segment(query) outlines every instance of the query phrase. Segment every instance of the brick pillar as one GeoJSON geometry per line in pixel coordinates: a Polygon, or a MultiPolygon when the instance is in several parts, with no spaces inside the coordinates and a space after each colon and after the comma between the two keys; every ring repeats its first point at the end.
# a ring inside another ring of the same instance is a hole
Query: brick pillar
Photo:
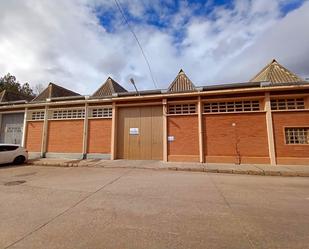
{"type": "Polygon", "coordinates": [[[41,153],[41,157],[44,158],[45,158],[46,154],[47,147],[47,143],[48,127],[48,106],[45,106],[44,118],[43,129],[42,136],[41,153]]]}
{"type": "Polygon", "coordinates": [[[165,99],[162,100],[163,114],[163,161],[166,162],[168,161],[168,157],[167,140],[167,100],[165,99]]]}
{"type": "Polygon", "coordinates": [[[266,117],[267,133],[268,143],[270,162],[272,166],[274,166],[276,165],[276,161],[275,146],[274,142],[273,125],[272,114],[271,110],[270,95],[268,91],[266,94],[265,92],[265,105],[266,117]]]}
{"type": "Polygon", "coordinates": [[[85,115],[84,119],[83,136],[83,146],[82,151],[83,155],[83,159],[86,159],[87,157],[87,153],[88,137],[88,105],[89,104],[85,103],[85,115]]]}
{"type": "Polygon", "coordinates": [[[111,160],[115,160],[117,157],[117,135],[116,137],[117,131],[117,107],[115,102],[113,102],[112,107],[112,123],[111,140],[111,160]]]}
{"type": "Polygon", "coordinates": [[[203,163],[204,161],[204,152],[203,135],[202,118],[202,112],[203,114],[202,107],[201,97],[199,95],[198,100],[198,126],[199,148],[199,159],[200,163],[203,163]]]}
{"type": "Polygon", "coordinates": [[[21,142],[22,147],[25,147],[26,140],[27,128],[28,111],[28,108],[25,108],[24,118],[23,125],[23,129],[22,140],[22,144],[21,142]]]}

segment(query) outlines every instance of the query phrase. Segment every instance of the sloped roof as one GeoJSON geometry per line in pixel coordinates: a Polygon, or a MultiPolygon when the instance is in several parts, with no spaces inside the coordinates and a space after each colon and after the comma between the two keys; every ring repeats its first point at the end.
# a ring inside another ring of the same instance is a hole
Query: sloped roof
{"type": "Polygon", "coordinates": [[[103,84],[92,96],[95,97],[106,96],[110,96],[114,94],[115,93],[126,92],[128,91],[124,88],[110,77],[108,77],[106,81],[103,84]]]}
{"type": "Polygon", "coordinates": [[[170,85],[168,89],[168,92],[179,92],[190,91],[195,90],[195,86],[194,85],[191,81],[187,76],[183,70],[181,69],[178,74],[174,80],[170,85]]]}
{"type": "Polygon", "coordinates": [[[255,77],[250,80],[252,82],[270,82],[274,84],[286,83],[290,83],[303,82],[303,80],[292,72],[287,69],[280,64],[274,59],[270,62],[270,63],[263,68],[255,77]]]}
{"type": "Polygon", "coordinates": [[[22,94],[18,93],[16,93],[6,90],[2,90],[4,91],[0,92],[0,102],[3,102],[18,101],[22,100],[29,101],[33,98],[30,96],[26,96],[22,94]]]}
{"type": "Polygon", "coordinates": [[[0,91],[0,102],[4,102],[3,99],[4,99],[5,91],[4,89],[1,93],[0,91]]]}
{"type": "Polygon", "coordinates": [[[53,83],[49,83],[48,87],[44,90],[35,98],[31,101],[44,101],[49,98],[60,97],[79,96],[81,95],[77,93],[62,87],[57,85],[53,83]]]}

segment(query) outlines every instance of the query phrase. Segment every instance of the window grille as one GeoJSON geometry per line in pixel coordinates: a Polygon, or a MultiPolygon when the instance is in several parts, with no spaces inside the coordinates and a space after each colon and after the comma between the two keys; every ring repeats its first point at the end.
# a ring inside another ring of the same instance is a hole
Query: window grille
{"type": "Polygon", "coordinates": [[[309,144],[309,128],[285,128],[285,134],[286,144],[309,144]]]}
{"type": "Polygon", "coordinates": [[[33,111],[28,114],[30,114],[29,116],[29,120],[44,120],[45,115],[45,111],[33,111]]]}
{"type": "Polygon", "coordinates": [[[173,104],[168,106],[168,114],[195,114],[196,112],[196,104],[173,104]]]}
{"type": "Polygon", "coordinates": [[[62,110],[52,110],[52,113],[51,118],[54,119],[80,119],[85,117],[85,110],[83,109],[64,109],[62,110]]]}
{"type": "Polygon", "coordinates": [[[274,110],[286,110],[301,109],[305,109],[305,103],[304,98],[293,98],[289,99],[275,99],[271,100],[271,109],[274,110]]]}
{"type": "Polygon", "coordinates": [[[112,117],[112,108],[110,107],[106,107],[104,108],[98,108],[90,109],[89,115],[91,116],[89,117],[97,118],[101,118],[101,117],[103,118],[112,117]]]}
{"type": "Polygon", "coordinates": [[[219,102],[205,103],[204,106],[204,113],[211,113],[230,112],[242,112],[259,111],[260,109],[260,102],[257,100],[250,100],[246,101],[237,101],[223,102],[219,102]]]}

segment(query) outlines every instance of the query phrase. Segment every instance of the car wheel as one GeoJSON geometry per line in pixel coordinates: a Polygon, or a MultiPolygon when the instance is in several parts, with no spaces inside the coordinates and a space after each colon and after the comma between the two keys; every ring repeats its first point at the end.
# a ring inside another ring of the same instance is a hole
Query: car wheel
{"type": "Polygon", "coordinates": [[[15,164],[21,164],[25,162],[25,157],[23,156],[17,156],[14,160],[13,164],[14,163],[15,164]]]}

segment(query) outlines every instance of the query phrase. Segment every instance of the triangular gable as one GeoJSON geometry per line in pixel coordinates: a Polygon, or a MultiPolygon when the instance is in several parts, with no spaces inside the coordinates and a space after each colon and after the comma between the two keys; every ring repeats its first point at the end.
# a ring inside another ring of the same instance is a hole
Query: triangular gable
{"type": "Polygon", "coordinates": [[[4,101],[5,90],[4,90],[0,92],[0,102],[4,102],[3,99],[4,101]]]}
{"type": "Polygon", "coordinates": [[[181,69],[178,74],[174,80],[170,85],[168,89],[168,92],[182,92],[195,90],[195,87],[191,80],[189,79],[182,69],[181,69]]]}
{"type": "Polygon", "coordinates": [[[270,63],[263,68],[255,77],[250,80],[252,82],[270,82],[274,84],[286,83],[290,83],[303,82],[303,80],[295,74],[284,67],[280,64],[274,59],[270,62],[270,63]]]}
{"type": "Polygon", "coordinates": [[[94,97],[107,96],[111,96],[116,93],[125,92],[127,92],[128,91],[124,88],[110,77],[108,77],[108,78],[103,84],[92,96],[94,97]]]}
{"type": "Polygon", "coordinates": [[[49,98],[62,97],[76,96],[80,96],[81,95],[77,93],[62,87],[53,83],[49,83],[48,87],[44,90],[35,98],[31,101],[44,101],[49,98]]]}
{"type": "Polygon", "coordinates": [[[0,92],[0,102],[9,102],[25,100],[25,101],[29,101],[33,98],[30,96],[26,96],[20,93],[16,93],[6,90],[2,90],[4,91],[0,92]]]}

